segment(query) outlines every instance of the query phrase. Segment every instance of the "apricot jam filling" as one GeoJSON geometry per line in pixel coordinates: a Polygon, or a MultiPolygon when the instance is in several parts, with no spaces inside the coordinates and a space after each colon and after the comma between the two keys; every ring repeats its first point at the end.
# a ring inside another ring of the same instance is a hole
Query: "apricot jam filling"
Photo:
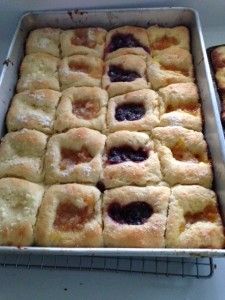
{"type": "Polygon", "coordinates": [[[96,42],[95,40],[90,38],[88,29],[86,28],[79,28],[81,29],[76,29],[72,38],[71,37],[71,42],[73,45],[80,46],[85,46],[89,48],[94,48],[96,46],[96,42]]]}
{"type": "Polygon", "coordinates": [[[178,45],[178,42],[176,38],[175,37],[171,37],[165,36],[161,38],[156,40],[151,46],[153,50],[162,50],[167,48],[171,46],[178,45]]]}
{"type": "Polygon", "coordinates": [[[86,204],[83,208],[79,208],[77,207],[70,201],[61,202],[57,207],[55,219],[53,225],[57,230],[64,231],[72,231],[81,229],[86,222],[92,217],[94,209],[93,206],[88,203],[90,199],[89,199],[86,204]]]}
{"type": "Polygon", "coordinates": [[[81,148],[81,150],[80,151],[76,151],[69,149],[65,148],[62,148],[61,151],[61,156],[60,169],[63,170],[67,169],[68,168],[72,165],[76,165],[82,163],[86,163],[91,161],[93,157],[90,154],[85,148],[81,148]]]}
{"type": "Polygon", "coordinates": [[[72,111],[77,117],[81,119],[90,120],[97,117],[100,109],[99,103],[95,101],[76,101],[72,103],[72,111]]]}

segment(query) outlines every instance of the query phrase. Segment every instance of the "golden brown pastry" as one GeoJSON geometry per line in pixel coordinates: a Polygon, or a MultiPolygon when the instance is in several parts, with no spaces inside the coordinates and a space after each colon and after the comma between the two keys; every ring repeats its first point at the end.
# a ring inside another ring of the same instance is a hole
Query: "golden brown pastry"
{"type": "Polygon", "coordinates": [[[133,54],[145,57],[149,54],[149,46],[148,37],[146,29],[140,27],[132,26],[122,26],[124,27],[119,27],[111,30],[107,33],[106,37],[105,56],[106,59],[109,59],[128,54],[133,54]]]}
{"type": "Polygon", "coordinates": [[[75,56],[66,57],[61,60],[59,67],[59,77],[62,90],[66,89],[73,86],[75,87],[84,86],[101,86],[101,82],[103,69],[103,61],[99,58],[95,57],[91,57],[83,55],[73,55],[75,56]]]}
{"type": "Polygon", "coordinates": [[[46,148],[47,141],[47,137],[45,134],[35,130],[23,129],[22,130],[8,133],[2,138],[0,146],[0,178],[9,176],[23,178],[35,182],[42,182],[44,174],[43,170],[44,156],[46,148]]]}
{"type": "Polygon", "coordinates": [[[136,55],[128,54],[108,60],[105,64],[105,72],[102,79],[102,85],[104,89],[106,89],[110,97],[127,93],[133,91],[148,88],[148,83],[147,83],[145,74],[146,72],[146,64],[145,60],[136,55]]]}
{"type": "Polygon", "coordinates": [[[156,148],[160,158],[162,172],[164,177],[164,180],[171,185],[180,184],[197,184],[209,188],[212,186],[212,181],[213,177],[211,164],[208,159],[207,150],[207,146],[202,133],[191,130],[189,130],[179,126],[170,126],[166,127],[155,127],[152,132],[155,139],[156,148]]]}
{"type": "Polygon", "coordinates": [[[159,52],[159,53],[153,57],[148,58],[147,71],[148,80],[150,83],[152,88],[155,90],[173,83],[192,82],[194,81],[193,72],[193,67],[191,54],[187,50],[180,48],[176,46],[172,46],[159,52]]]}
{"type": "Polygon", "coordinates": [[[107,92],[98,87],[73,87],[63,91],[61,100],[59,105],[57,109],[56,115],[55,130],[61,132],[71,128],[81,127],[85,127],[102,131],[105,127],[105,123],[106,107],[108,99],[108,95],[107,92]]]}
{"type": "Polygon", "coordinates": [[[150,248],[165,247],[165,241],[164,236],[166,225],[168,201],[170,194],[170,189],[166,187],[153,186],[141,187],[127,186],[105,191],[103,199],[103,215],[104,229],[103,233],[104,241],[104,245],[110,247],[146,247],[150,248]]]}
{"type": "Polygon", "coordinates": [[[174,46],[176,46],[186,50],[190,50],[190,37],[188,28],[183,26],[179,26],[171,28],[166,28],[162,27],[155,25],[157,26],[152,26],[147,29],[150,45],[150,51],[153,56],[159,52],[160,51],[168,48],[174,46]]]}
{"type": "Polygon", "coordinates": [[[42,29],[38,29],[31,31],[28,37],[26,44],[26,54],[37,53],[47,53],[57,57],[60,57],[60,50],[59,46],[60,42],[60,34],[61,30],[57,28],[40,28],[42,29]]]}
{"type": "Polygon", "coordinates": [[[102,230],[101,207],[101,195],[98,189],[92,186],[76,184],[66,184],[62,185],[54,185],[48,188],[45,194],[38,214],[35,232],[35,240],[37,244],[42,246],[71,247],[99,247],[103,245],[102,230]]]}
{"type": "Polygon", "coordinates": [[[169,210],[166,233],[166,247],[173,248],[223,248],[224,244],[223,226],[218,211],[216,196],[213,191],[197,185],[183,186],[179,185],[171,189],[173,190],[170,199],[169,210]]]}
{"type": "Polygon", "coordinates": [[[107,189],[110,188],[126,185],[135,185],[144,186],[153,183],[159,183],[161,180],[161,174],[158,156],[154,148],[154,144],[147,134],[138,132],[125,131],[118,131],[109,135],[107,138],[106,143],[104,160],[103,181],[107,189]]]}
{"type": "Polygon", "coordinates": [[[137,91],[131,92],[126,94],[114,97],[110,99],[108,104],[107,119],[107,126],[109,131],[112,132],[119,130],[145,131],[151,131],[151,129],[159,124],[159,102],[160,102],[158,94],[152,90],[148,89],[145,89],[137,91]]]}
{"type": "Polygon", "coordinates": [[[102,155],[106,137],[97,131],[83,127],[76,129],[72,129],[64,133],[58,134],[51,137],[48,143],[45,159],[46,174],[45,179],[48,184],[73,182],[82,183],[91,183],[95,184],[98,182],[102,168],[102,155]]]}
{"type": "Polygon", "coordinates": [[[35,129],[43,132],[49,134],[53,133],[53,129],[56,110],[61,94],[59,92],[47,89],[40,89],[42,90],[26,91],[16,94],[13,98],[12,103],[9,109],[6,120],[8,131],[16,131],[25,128],[31,129],[35,129]]]}
{"type": "Polygon", "coordinates": [[[34,226],[36,222],[36,215],[39,207],[41,203],[44,190],[43,186],[24,180],[15,178],[2,178],[0,181],[0,245],[19,246],[28,246],[33,244],[34,238],[34,226]]]}
{"type": "Polygon", "coordinates": [[[60,87],[59,86],[58,73],[57,69],[58,67],[59,59],[51,55],[44,53],[31,53],[33,54],[26,55],[23,60],[20,69],[20,77],[17,84],[17,92],[21,92],[26,90],[45,89],[51,89],[59,91],[60,87]]]}
{"type": "Polygon", "coordinates": [[[194,83],[179,83],[175,84],[172,84],[159,90],[160,99],[162,99],[160,107],[160,122],[159,126],[180,126],[197,131],[202,131],[201,106],[199,102],[199,97],[197,87],[194,83]]]}
{"type": "Polygon", "coordinates": [[[97,27],[90,27],[86,28],[78,28],[71,30],[67,30],[62,32],[60,37],[62,53],[63,57],[74,55],[84,55],[95,56],[101,58],[103,58],[106,33],[105,29],[97,27]]]}
{"type": "Polygon", "coordinates": [[[217,47],[211,52],[211,56],[212,64],[214,69],[216,81],[217,81],[217,85],[221,99],[221,117],[223,125],[225,126],[225,46],[219,46],[221,47],[217,47]]]}

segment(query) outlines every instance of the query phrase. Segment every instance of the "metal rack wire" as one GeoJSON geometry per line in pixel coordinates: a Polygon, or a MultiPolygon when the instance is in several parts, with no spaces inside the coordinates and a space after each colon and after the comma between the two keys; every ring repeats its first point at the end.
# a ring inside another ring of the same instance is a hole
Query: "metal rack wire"
{"type": "Polygon", "coordinates": [[[144,258],[126,257],[111,257],[89,256],[82,256],[38,255],[0,255],[0,267],[3,268],[9,267],[14,268],[37,269],[58,270],[76,270],[93,271],[116,272],[122,272],[135,273],[170,276],[176,276],[196,278],[208,278],[212,276],[214,272],[214,266],[212,258],[173,258],[165,257],[167,258],[157,257],[144,258]]]}

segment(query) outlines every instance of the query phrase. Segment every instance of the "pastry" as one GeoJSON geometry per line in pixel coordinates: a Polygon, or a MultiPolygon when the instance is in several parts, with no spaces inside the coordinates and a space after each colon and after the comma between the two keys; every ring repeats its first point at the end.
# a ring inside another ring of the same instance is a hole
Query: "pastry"
{"type": "Polygon", "coordinates": [[[0,146],[0,178],[9,176],[23,178],[35,182],[41,182],[43,179],[43,170],[44,156],[46,148],[47,141],[47,137],[45,134],[35,130],[23,129],[22,130],[8,133],[2,138],[0,146]]]}
{"type": "Polygon", "coordinates": [[[101,86],[101,81],[103,69],[103,61],[99,58],[95,57],[91,57],[83,55],[73,55],[75,56],[66,57],[61,60],[59,67],[59,77],[62,90],[66,89],[73,86],[75,87],[86,86],[101,86]]]}
{"type": "Polygon", "coordinates": [[[107,189],[110,188],[126,185],[137,185],[142,186],[153,183],[157,183],[161,181],[161,177],[160,166],[158,156],[154,149],[154,144],[153,142],[146,133],[134,132],[123,130],[125,131],[118,131],[109,135],[107,138],[106,143],[104,159],[103,181],[107,189]]]}
{"type": "Polygon", "coordinates": [[[26,91],[16,94],[13,98],[12,103],[9,109],[6,120],[8,131],[16,131],[25,128],[31,129],[35,129],[43,132],[47,134],[53,134],[53,129],[56,110],[61,94],[59,92],[47,89],[40,89],[42,90],[26,91]]]}
{"type": "Polygon", "coordinates": [[[166,233],[166,247],[173,248],[203,248],[218,249],[223,248],[224,244],[223,228],[220,216],[218,211],[216,195],[213,191],[197,185],[185,186],[179,185],[171,189],[172,193],[170,199],[166,233]]]}
{"type": "Polygon", "coordinates": [[[96,27],[91,27],[87,28],[78,28],[71,30],[67,30],[62,32],[60,37],[62,53],[63,57],[74,55],[84,55],[95,56],[101,58],[103,57],[105,40],[106,34],[106,30],[102,28],[96,27]]]}
{"type": "Polygon", "coordinates": [[[114,97],[110,99],[108,104],[107,119],[107,126],[109,131],[112,132],[119,130],[147,131],[150,131],[151,129],[159,124],[159,97],[157,93],[149,89],[145,89],[137,91],[131,92],[126,94],[114,97]]]}
{"type": "Polygon", "coordinates": [[[31,31],[28,37],[26,44],[26,54],[37,53],[47,53],[57,57],[60,57],[60,50],[59,46],[60,42],[60,34],[61,30],[57,28],[40,28],[42,29],[38,29],[31,31]]]}
{"type": "Polygon", "coordinates": [[[176,46],[186,50],[190,50],[190,37],[188,28],[183,26],[179,26],[171,28],[167,28],[161,27],[157,26],[152,26],[147,29],[149,39],[151,55],[155,55],[156,54],[160,51],[168,48],[174,46],[176,46]]]}
{"type": "Polygon", "coordinates": [[[106,89],[110,97],[127,93],[133,91],[148,88],[148,86],[145,75],[146,71],[146,65],[145,60],[136,55],[128,54],[108,60],[105,64],[105,72],[102,79],[102,85],[104,89],[106,89]]]}
{"type": "Polygon", "coordinates": [[[28,246],[33,244],[34,238],[34,226],[36,222],[36,215],[39,207],[41,203],[44,190],[43,186],[21,179],[13,178],[2,178],[0,181],[0,245],[17,246],[28,246]]]}
{"type": "Polygon", "coordinates": [[[194,81],[193,72],[193,67],[191,54],[186,50],[183,49],[176,46],[174,46],[163,50],[153,57],[149,57],[147,65],[147,76],[152,88],[155,90],[166,86],[173,83],[192,82],[194,81]]]}
{"type": "Polygon", "coordinates": [[[104,245],[110,247],[145,247],[150,248],[165,247],[165,241],[164,236],[166,225],[168,201],[170,194],[170,189],[166,187],[159,187],[155,186],[141,187],[127,186],[105,191],[103,198],[103,215],[104,229],[103,231],[104,245]]]}
{"type": "Polygon", "coordinates": [[[106,37],[105,54],[105,59],[109,59],[128,54],[135,54],[140,56],[145,57],[149,54],[149,46],[148,37],[146,29],[140,27],[132,26],[122,26],[124,27],[119,27],[111,30],[107,33],[106,37]]]}
{"type": "Polygon", "coordinates": [[[217,82],[217,86],[220,94],[221,100],[221,120],[223,124],[224,127],[225,123],[225,46],[219,46],[221,47],[216,47],[211,53],[211,57],[213,68],[214,68],[215,76],[217,82]]]}
{"type": "Polygon", "coordinates": [[[71,128],[80,127],[85,127],[95,129],[101,131],[105,128],[105,123],[106,107],[108,99],[107,92],[98,87],[73,87],[63,91],[61,100],[59,105],[57,109],[56,115],[55,130],[61,132],[71,128]]]}
{"type": "Polygon", "coordinates": [[[211,164],[208,159],[207,150],[207,146],[202,133],[191,130],[189,130],[179,126],[170,126],[166,127],[155,127],[152,132],[155,139],[156,148],[160,158],[162,172],[164,177],[164,180],[171,185],[180,184],[197,184],[209,188],[212,186],[212,181],[213,177],[211,164]]]}
{"type": "Polygon", "coordinates": [[[72,129],[64,133],[58,134],[51,137],[48,143],[45,160],[46,174],[45,179],[48,184],[73,182],[82,183],[91,183],[95,184],[98,182],[102,168],[102,155],[106,137],[97,131],[86,128],[80,128],[76,129],[72,129]]]}
{"type": "Polygon", "coordinates": [[[176,84],[172,84],[159,90],[159,94],[162,100],[160,107],[160,122],[159,126],[180,126],[197,131],[202,131],[201,104],[200,106],[197,86],[193,83],[178,83],[176,84]]]}
{"type": "Polygon", "coordinates": [[[102,233],[101,202],[100,193],[98,189],[92,186],[76,184],[55,185],[49,187],[45,194],[38,214],[35,232],[35,240],[37,244],[42,246],[73,247],[100,247],[103,243],[102,233]]]}
{"type": "Polygon", "coordinates": [[[20,77],[17,84],[17,92],[21,92],[26,90],[45,89],[51,89],[59,91],[60,87],[59,86],[58,73],[57,69],[58,67],[59,59],[51,55],[44,53],[31,53],[33,54],[26,55],[23,60],[20,69],[20,77]]]}

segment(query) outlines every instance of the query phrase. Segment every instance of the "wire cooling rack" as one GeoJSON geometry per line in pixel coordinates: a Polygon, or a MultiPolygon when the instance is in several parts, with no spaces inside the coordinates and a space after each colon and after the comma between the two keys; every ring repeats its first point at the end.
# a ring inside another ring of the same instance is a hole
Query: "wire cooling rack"
{"type": "Polygon", "coordinates": [[[126,257],[109,257],[87,256],[62,256],[58,255],[54,256],[50,255],[11,255],[0,255],[0,268],[4,268],[8,267],[15,268],[38,269],[57,270],[77,270],[92,271],[115,272],[121,272],[136,273],[158,275],[187,277],[198,278],[208,278],[212,276],[214,272],[214,266],[212,258],[173,258],[165,257],[167,258],[157,257],[144,258],[126,257]]]}

